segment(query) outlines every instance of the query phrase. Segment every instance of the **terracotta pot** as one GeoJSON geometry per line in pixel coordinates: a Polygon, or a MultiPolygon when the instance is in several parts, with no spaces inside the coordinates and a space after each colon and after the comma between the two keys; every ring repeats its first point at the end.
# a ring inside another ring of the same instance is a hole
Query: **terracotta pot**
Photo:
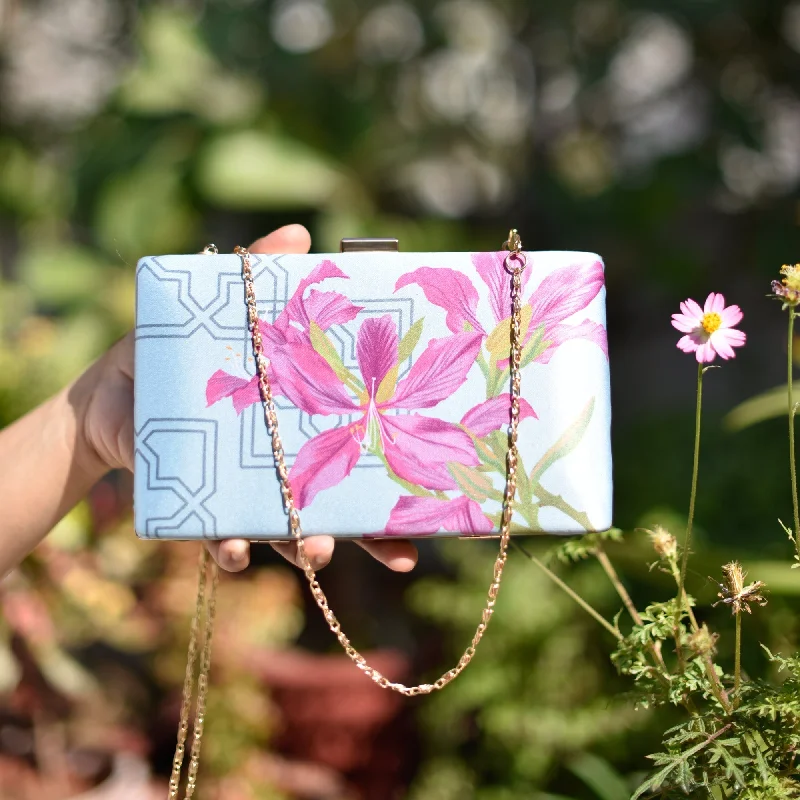
{"type": "MultiPolygon", "coordinates": [[[[317,655],[296,650],[254,653],[251,657],[251,668],[268,686],[282,723],[273,745],[278,754],[289,763],[319,766],[341,777],[342,796],[373,800],[388,800],[404,796],[416,756],[416,739],[410,717],[410,704],[407,698],[380,688],[367,678],[343,655],[317,655]]],[[[409,665],[405,657],[393,651],[376,651],[364,654],[368,661],[391,681],[402,681],[408,678],[409,665]]],[[[292,786],[280,786],[300,797],[313,797],[292,786]]],[[[278,773],[289,776],[292,770],[285,768],[278,773]]]]}

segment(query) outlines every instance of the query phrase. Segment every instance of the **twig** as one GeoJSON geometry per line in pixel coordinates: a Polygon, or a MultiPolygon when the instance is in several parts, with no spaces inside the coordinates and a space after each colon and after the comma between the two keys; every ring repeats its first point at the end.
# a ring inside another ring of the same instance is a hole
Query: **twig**
{"type": "Polygon", "coordinates": [[[588,603],[573,590],[540,560],[512,538],[511,543],[540,569],[557,585],[618,640],[624,639],[621,632],[600,614],[588,603]]]}

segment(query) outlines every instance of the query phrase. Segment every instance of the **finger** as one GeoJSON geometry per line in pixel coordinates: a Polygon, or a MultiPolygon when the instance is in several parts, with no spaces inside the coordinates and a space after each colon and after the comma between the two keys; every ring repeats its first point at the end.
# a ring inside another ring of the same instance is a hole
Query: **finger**
{"type": "Polygon", "coordinates": [[[311,245],[311,236],[304,226],[297,224],[292,224],[284,226],[257,240],[249,248],[251,253],[259,254],[280,253],[307,253],[311,245]]]}
{"type": "Polygon", "coordinates": [[[354,540],[356,544],[360,546],[377,560],[394,571],[401,572],[410,572],[415,566],[418,559],[417,548],[410,541],[394,540],[354,540]]]}
{"type": "Polygon", "coordinates": [[[205,543],[210,554],[221,569],[231,572],[238,572],[243,570],[249,565],[250,547],[248,540],[238,539],[218,541],[209,541],[205,543]]]}
{"type": "MultiPolygon", "coordinates": [[[[306,554],[313,568],[319,570],[328,564],[332,557],[335,543],[333,537],[324,535],[304,537],[304,546],[306,554]]],[[[283,543],[272,543],[272,548],[294,565],[303,568],[298,556],[297,545],[294,541],[283,543]]]]}
{"type": "Polygon", "coordinates": [[[133,381],[134,373],[134,363],[135,343],[134,332],[131,331],[115,344],[110,351],[113,356],[114,362],[124,376],[133,381]]]}

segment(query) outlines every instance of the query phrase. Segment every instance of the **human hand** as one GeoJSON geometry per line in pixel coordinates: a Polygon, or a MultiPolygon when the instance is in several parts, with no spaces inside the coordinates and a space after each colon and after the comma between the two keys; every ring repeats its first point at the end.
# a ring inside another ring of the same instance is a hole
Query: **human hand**
{"type": "MultiPolygon", "coordinates": [[[[124,468],[134,470],[133,400],[134,336],[130,332],[100,359],[84,377],[93,376],[93,380],[81,382],[91,387],[81,404],[82,418],[80,427],[87,450],[85,458],[98,460],[105,469],[124,468]]],[[[310,248],[310,234],[301,225],[288,225],[256,241],[249,249],[254,254],[279,253],[307,253],[310,248]]],[[[411,570],[417,562],[417,551],[412,543],[400,540],[354,541],[390,569],[403,572],[411,570]]],[[[222,568],[233,572],[243,570],[249,564],[250,542],[241,539],[206,542],[209,552],[222,568]]],[[[305,550],[315,570],[324,566],[331,560],[335,540],[329,536],[314,536],[305,539],[305,550]]],[[[271,546],[285,558],[298,566],[296,542],[285,542],[271,546]]]]}

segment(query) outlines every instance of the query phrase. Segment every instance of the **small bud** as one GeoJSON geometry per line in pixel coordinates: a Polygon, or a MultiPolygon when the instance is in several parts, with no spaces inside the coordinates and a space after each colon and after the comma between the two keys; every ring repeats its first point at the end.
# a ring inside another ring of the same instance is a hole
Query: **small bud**
{"type": "Polygon", "coordinates": [[[738,562],[732,562],[722,567],[725,584],[720,584],[719,601],[731,606],[733,615],[737,615],[744,611],[751,614],[750,603],[756,603],[762,607],[766,605],[768,601],[761,595],[766,585],[761,581],[756,581],[745,586],[746,574],[738,562]]]}
{"type": "Polygon", "coordinates": [[[781,281],[774,280],[771,285],[772,291],[772,296],[782,301],[784,310],[789,307],[796,307],[800,302],[800,264],[782,266],[781,273],[784,276],[781,281]]]}
{"type": "Polygon", "coordinates": [[[657,525],[652,531],[647,531],[652,545],[659,557],[668,560],[674,560],[677,556],[677,541],[673,535],[668,532],[665,528],[657,525]]]}
{"type": "Polygon", "coordinates": [[[690,636],[688,642],[689,646],[693,653],[701,657],[710,656],[714,656],[716,652],[716,643],[719,637],[718,633],[712,633],[705,623],[690,636]]]}

